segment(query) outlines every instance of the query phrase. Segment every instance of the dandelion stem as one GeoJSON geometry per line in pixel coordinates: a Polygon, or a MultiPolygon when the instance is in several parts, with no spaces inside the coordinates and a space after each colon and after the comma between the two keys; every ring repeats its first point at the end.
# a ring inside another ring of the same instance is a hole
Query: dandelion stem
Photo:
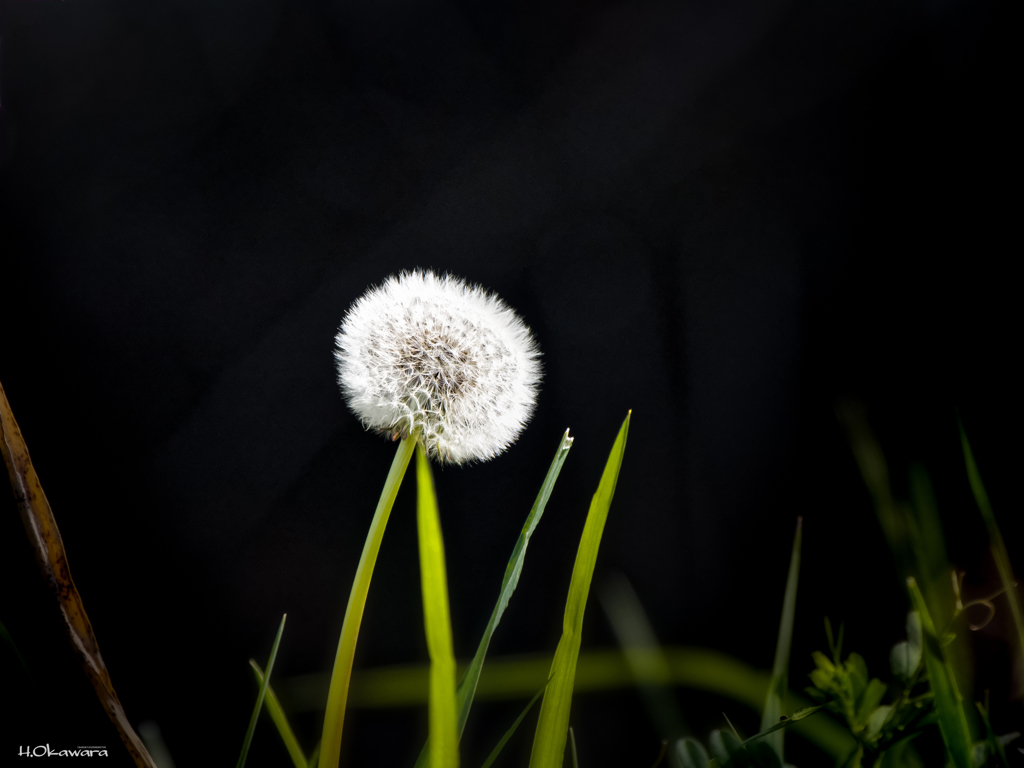
{"type": "Polygon", "coordinates": [[[418,438],[414,436],[401,441],[386,481],[367,535],[350,594],[337,651],[328,695],[318,768],[337,768],[340,758],[341,736],[356,644],[367,597],[369,586],[386,525],[401,483],[411,459],[418,438]]]}

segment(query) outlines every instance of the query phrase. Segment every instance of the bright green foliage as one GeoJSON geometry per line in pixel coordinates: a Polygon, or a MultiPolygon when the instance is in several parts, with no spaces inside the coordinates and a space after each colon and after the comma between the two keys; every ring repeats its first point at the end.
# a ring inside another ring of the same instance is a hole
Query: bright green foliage
{"type": "Polygon", "coordinates": [[[531,755],[530,768],[561,768],[565,749],[572,692],[580,646],[583,617],[601,539],[620,470],[628,433],[629,419],[628,414],[621,427],[608,459],[596,493],[593,497],[574,565],[563,621],[563,632],[552,663],[549,682],[543,699],[531,755]]]}
{"type": "MultiPolygon", "coordinates": [[[[296,738],[283,709],[272,687],[266,684],[266,696],[264,700],[264,704],[296,768],[306,768],[309,764],[296,738]]],[[[264,684],[264,675],[258,664],[250,658],[250,664],[261,688],[264,684]]]]}
{"type": "MultiPolygon", "coordinates": [[[[771,680],[762,715],[761,726],[762,731],[778,723],[784,711],[784,700],[788,690],[788,669],[792,638],[800,564],[802,532],[802,518],[798,518],[792,549],[776,648],[771,680]]],[[[780,729],[768,736],[767,743],[772,747],[781,763],[784,752],[784,731],[780,729]]]]}
{"type": "Polygon", "coordinates": [[[429,462],[422,444],[417,444],[417,515],[422,594],[427,647],[431,663],[428,716],[428,739],[430,764],[436,768],[457,768],[459,761],[455,685],[455,664],[450,615],[444,549],[436,498],[429,462]]]}
{"type": "MultiPolygon", "coordinates": [[[[497,601],[474,656],[466,670],[457,688],[458,733],[461,738],[477,688],[480,675],[492,635],[507,607],[508,603],[518,584],[528,544],[544,513],[546,505],[573,441],[566,430],[562,437],[554,458],[528,516],[508,562],[497,601]]],[[[428,765],[429,748],[425,745],[416,763],[416,768],[428,765]]]]}
{"type": "Polygon", "coordinates": [[[235,768],[242,768],[245,764],[259,714],[266,696],[270,678],[282,636],[287,614],[284,614],[272,647],[265,674],[262,680],[257,699],[243,742],[241,752],[235,768]]]}

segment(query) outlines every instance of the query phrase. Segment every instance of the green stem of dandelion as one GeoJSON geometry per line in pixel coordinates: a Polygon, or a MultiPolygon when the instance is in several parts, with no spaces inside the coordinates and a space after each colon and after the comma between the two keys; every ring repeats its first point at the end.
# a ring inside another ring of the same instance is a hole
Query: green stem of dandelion
{"type": "Polygon", "coordinates": [[[400,486],[414,451],[417,438],[411,437],[401,441],[386,481],[367,535],[350,594],[337,651],[327,701],[319,761],[319,768],[335,768],[339,765],[342,730],[356,645],[363,615],[370,582],[387,522],[400,486]]]}

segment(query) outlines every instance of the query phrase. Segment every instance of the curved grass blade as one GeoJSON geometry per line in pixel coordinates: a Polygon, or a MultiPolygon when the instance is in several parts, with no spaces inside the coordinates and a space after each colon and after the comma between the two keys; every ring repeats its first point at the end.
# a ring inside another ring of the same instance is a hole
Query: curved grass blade
{"type": "MultiPolygon", "coordinates": [[[[543,514],[562,466],[572,445],[573,439],[565,430],[554,458],[510,556],[503,579],[498,600],[487,623],[475,654],[465,671],[457,688],[456,699],[458,722],[458,732],[460,740],[475,696],[479,678],[493,632],[499,623],[518,584],[528,544],[543,514]]],[[[422,768],[428,764],[428,746],[424,745],[414,768],[422,768]]]]}
{"type": "Polygon", "coordinates": [[[546,687],[539,689],[511,726],[502,737],[496,746],[492,751],[481,768],[489,768],[499,755],[507,743],[512,737],[523,720],[543,693],[546,687]]]}
{"type": "Polygon", "coordinates": [[[989,498],[983,484],[963,424],[958,420],[958,424],[968,477],[975,498],[988,532],[991,548],[1003,587],[1006,593],[1018,639],[1022,663],[1024,663],[1024,614],[1005,543],[996,522],[989,498]]]}
{"type": "MultiPolygon", "coordinates": [[[[798,516],[784,598],[771,680],[762,715],[761,726],[762,732],[779,723],[784,711],[784,699],[788,689],[788,666],[791,648],[800,565],[802,533],[802,518],[798,516]]],[[[780,729],[772,732],[767,742],[783,762],[784,732],[780,729]]]]}
{"type": "Polygon", "coordinates": [[[560,768],[563,762],[572,694],[580,645],[583,617],[601,539],[621,466],[630,419],[627,414],[614,443],[596,492],[591,503],[574,566],[563,621],[563,631],[551,668],[550,679],[542,703],[531,755],[530,768],[560,768]]]}
{"type": "Polygon", "coordinates": [[[431,664],[428,715],[428,744],[430,764],[435,768],[457,768],[459,762],[457,717],[455,687],[455,666],[443,540],[430,466],[423,445],[417,442],[417,517],[424,619],[428,652],[431,664]]]}
{"type": "MultiPolygon", "coordinates": [[[[307,768],[309,764],[296,738],[283,709],[272,687],[267,684],[264,704],[281,737],[286,749],[296,768],[307,768]]],[[[258,682],[262,688],[264,682],[263,672],[254,660],[250,659],[249,663],[253,670],[258,682]]]]}
{"type": "Polygon", "coordinates": [[[100,702],[136,765],[142,768],[156,768],[151,756],[129,722],[113,686],[81,597],[70,574],[67,556],[57,524],[31,460],[30,455],[3,389],[0,384],[0,446],[22,520],[39,566],[49,586],[57,598],[70,642],[100,702]]]}
{"type": "Polygon", "coordinates": [[[612,574],[599,592],[600,599],[653,722],[662,738],[673,743],[680,739],[687,730],[681,710],[671,690],[672,674],[668,662],[645,612],[628,579],[620,574],[612,574]]]}
{"type": "Polygon", "coordinates": [[[950,757],[956,768],[972,768],[971,756],[972,742],[971,731],[963,700],[957,688],[956,683],[945,657],[934,624],[923,596],[915,580],[911,577],[906,581],[914,608],[919,613],[924,637],[925,660],[941,733],[950,757]]]}
{"type": "Polygon", "coordinates": [[[370,583],[386,525],[397,494],[417,442],[413,437],[401,441],[386,480],[366,538],[351,590],[336,655],[328,694],[318,768],[338,768],[344,719],[356,645],[370,583]]]}
{"type": "Polygon", "coordinates": [[[287,614],[284,614],[272,647],[265,674],[261,683],[256,703],[244,738],[241,752],[235,768],[242,768],[245,764],[257,721],[265,699],[273,667],[282,636],[287,614]]]}
{"type": "Polygon", "coordinates": [[[570,726],[568,730],[569,740],[571,749],[572,763],[573,768],[579,768],[578,757],[574,733],[574,729],[570,726]]]}

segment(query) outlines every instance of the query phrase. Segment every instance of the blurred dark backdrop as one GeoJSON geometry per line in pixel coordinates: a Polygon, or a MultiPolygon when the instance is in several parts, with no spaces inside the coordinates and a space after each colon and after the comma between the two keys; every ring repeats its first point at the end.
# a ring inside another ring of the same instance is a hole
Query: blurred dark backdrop
{"type": "MultiPolygon", "coordinates": [[[[765,669],[771,664],[793,523],[805,516],[805,552],[791,680],[801,688],[826,615],[846,622],[848,644],[886,678],[888,645],[902,637],[905,598],[833,408],[840,397],[861,399],[887,453],[898,493],[914,460],[931,470],[952,556],[979,594],[997,583],[959,457],[955,408],[965,421],[1019,573],[1024,570],[1017,490],[1020,463],[1019,286],[1006,272],[1020,245],[1013,181],[1019,174],[1011,3],[949,0],[521,3],[184,0],[39,2],[4,0],[0,6],[0,377],[33,455],[113,678],[131,720],[158,722],[179,767],[234,762],[255,695],[247,658],[265,659],[282,612],[290,614],[275,677],[330,669],[351,577],[394,447],[360,429],[335,390],[331,340],[344,310],[370,284],[407,267],[450,271],[498,292],[532,325],[544,353],[545,379],[535,419],[509,454],[482,465],[436,472],[449,564],[456,652],[469,656],[492,607],[509,552],[563,429],[577,440],[528,555],[521,585],[492,644],[492,654],[554,651],[578,536],[607,451],[628,408],[634,423],[596,574],[619,570],[631,579],[664,643],[712,645],[765,669]]],[[[0,616],[27,659],[35,693],[9,673],[0,755],[22,744],[119,744],[69,652],[34,565],[10,494],[0,493],[0,616]]],[[[424,661],[411,493],[400,496],[377,567],[356,665],[424,661]]],[[[648,766],[658,739],[631,691],[578,696],[573,717],[583,765],[648,766]]],[[[411,765],[425,732],[425,711],[352,712],[350,765],[411,765]]],[[[466,765],[479,764],[520,706],[480,705],[464,740],[466,765]]],[[[1019,727],[1020,703],[1011,703],[1005,649],[994,629],[978,641],[993,670],[1001,730],[1019,727]]],[[[758,715],[716,698],[683,691],[687,714],[702,738],[724,708],[751,733],[758,715]]],[[[268,721],[261,724],[249,765],[282,765],[286,758],[268,721]]],[[[583,647],[609,647],[615,640],[595,601],[589,606],[583,647]]],[[[320,735],[313,713],[295,718],[307,750],[320,735]]],[[[518,737],[507,766],[526,754],[533,724],[518,737]]],[[[790,738],[795,762],[824,764],[790,738]]]]}

